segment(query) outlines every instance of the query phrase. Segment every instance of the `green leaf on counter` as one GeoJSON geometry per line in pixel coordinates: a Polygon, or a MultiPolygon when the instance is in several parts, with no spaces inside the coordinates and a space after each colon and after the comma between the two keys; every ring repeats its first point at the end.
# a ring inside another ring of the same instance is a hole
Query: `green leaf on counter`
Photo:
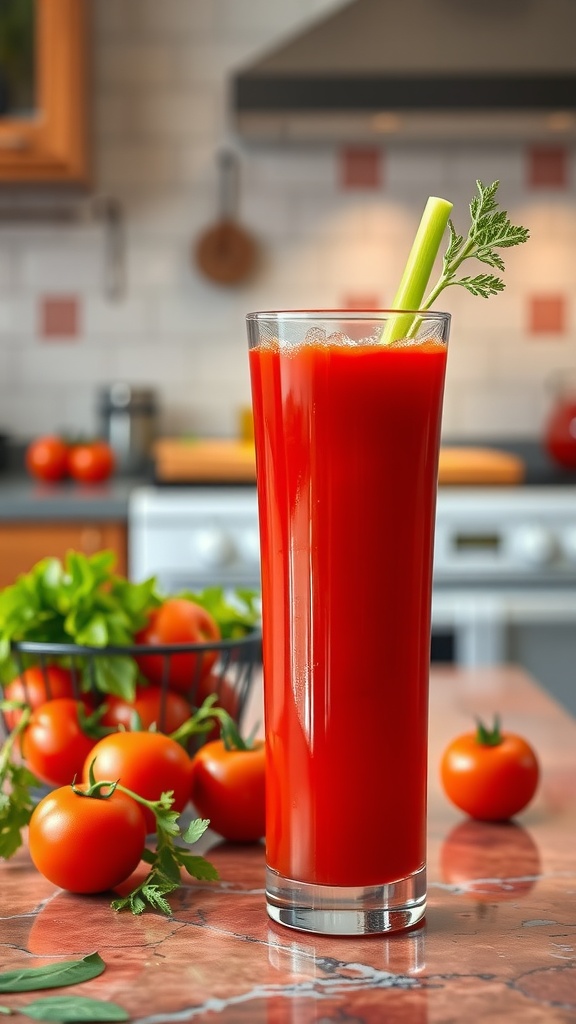
{"type": "Polygon", "coordinates": [[[39,967],[8,971],[0,973],[0,992],[21,992],[72,985],[93,979],[103,973],[105,969],[105,963],[96,951],[79,960],[64,961],[53,963],[39,967]]]}
{"type": "Polygon", "coordinates": [[[125,1021],[129,1020],[129,1015],[124,1008],[113,1002],[83,997],[52,996],[43,998],[18,1008],[19,1013],[37,1020],[59,1022],[59,1024],[68,1024],[68,1022],[112,1022],[125,1021]]]}

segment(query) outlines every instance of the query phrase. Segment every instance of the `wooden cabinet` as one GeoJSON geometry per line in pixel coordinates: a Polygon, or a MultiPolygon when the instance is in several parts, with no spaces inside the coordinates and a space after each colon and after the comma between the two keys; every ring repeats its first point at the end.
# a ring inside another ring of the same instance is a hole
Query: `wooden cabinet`
{"type": "Polygon", "coordinates": [[[0,523],[0,588],[13,583],[19,574],[30,570],[35,563],[47,556],[54,556],[63,559],[69,549],[77,550],[89,555],[105,549],[113,550],[116,554],[116,572],[125,575],[127,570],[127,528],[125,522],[63,522],[30,523],[0,523]]]}
{"type": "Polygon", "coordinates": [[[86,184],[88,179],[87,43],[89,0],[3,0],[0,10],[0,74],[4,74],[0,81],[0,182],[21,182],[86,184]]]}

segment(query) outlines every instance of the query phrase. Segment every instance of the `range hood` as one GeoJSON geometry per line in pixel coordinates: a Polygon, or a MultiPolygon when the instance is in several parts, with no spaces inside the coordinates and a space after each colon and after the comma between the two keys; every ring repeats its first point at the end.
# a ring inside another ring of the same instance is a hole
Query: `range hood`
{"type": "Polygon", "coordinates": [[[390,138],[456,140],[574,140],[576,136],[576,0],[352,0],[237,72],[230,83],[233,124],[239,135],[248,140],[304,143],[390,138]]]}

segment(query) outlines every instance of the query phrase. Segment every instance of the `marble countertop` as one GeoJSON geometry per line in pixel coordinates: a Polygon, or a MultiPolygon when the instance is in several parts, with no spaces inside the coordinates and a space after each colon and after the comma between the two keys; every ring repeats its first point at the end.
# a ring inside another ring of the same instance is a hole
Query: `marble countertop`
{"type": "MultiPolygon", "coordinates": [[[[270,922],[264,908],[264,851],[261,845],[235,847],[207,834],[204,851],[221,872],[219,883],[186,883],[172,898],[172,918],[148,912],[137,918],[111,911],[108,896],[79,897],[57,890],[34,871],[25,851],[0,866],[0,960],[3,970],[34,966],[98,951],[108,966],[103,975],[74,989],[2,996],[1,1002],[15,1009],[38,996],[72,992],[119,1002],[139,1024],[198,1021],[217,1024],[306,1024],[311,1021],[350,1024],[444,1024],[483,1021],[558,1024],[576,1020],[576,722],[517,668],[470,670],[434,668],[431,686],[429,857],[429,908],[424,924],[412,932],[384,937],[324,938],[285,929],[270,922]],[[521,732],[535,746],[541,760],[542,782],[534,802],[512,825],[485,825],[468,820],[448,804],[438,785],[438,763],[443,746],[456,734],[469,729],[476,714],[488,720],[498,711],[506,730],[521,732]]],[[[353,842],[353,832],[343,831],[342,842],[353,842]]],[[[374,813],[378,813],[378,795],[374,788],[374,813]]]]}

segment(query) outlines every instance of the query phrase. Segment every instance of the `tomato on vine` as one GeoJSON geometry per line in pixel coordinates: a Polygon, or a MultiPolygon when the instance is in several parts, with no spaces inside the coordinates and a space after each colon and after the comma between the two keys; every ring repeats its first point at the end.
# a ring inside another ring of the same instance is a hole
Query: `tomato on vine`
{"type": "MultiPolygon", "coordinates": [[[[119,779],[122,785],[148,800],[158,800],[164,791],[173,792],[173,809],[182,812],[190,797],[190,784],[191,764],[190,757],[177,741],[162,733],[150,731],[114,732],[100,739],[90,751],[81,770],[85,783],[89,780],[90,766],[92,765],[95,780],[119,779]]],[[[149,831],[155,831],[154,815],[145,807],[144,813],[149,831]]]]}
{"type": "Polygon", "coordinates": [[[30,856],[37,870],[55,885],[74,893],[99,893],[113,888],[130,876],[140,862],[146,841],[146,825],[143,812],[136,801],[118,789],[104,798],[94,798],[81,794],[80,788],[66,785],[51,792],[39,802],[32,814],[29,825],[29,844],[30,856]]]}
{"type": "Polygon", "coordinates": [[[169,734],[175,731],[189,719],[192,713],[191,707],[182,694],[155,686],[137,686],[134,701],[112,695],[106,695],[104,701],[105,709],[101,719],[102,725],[113,727],[121,726],[129,730],[136,731],[149,728],[154,725],[163,732],[169,734]]]}
{"type": "Polygon", "coordinates": [[[476,731],[467,733],[457,737],[448,745],[441,759],[440,774],[445,793],[454,804],[473,818],[485,821],[503,821],[511,818],[525,808],[532,799],[537,789],[540,773],[538,760],[532,747],[522,736],[502,731],[497,717],[493,729],[488,729],[480,722],[476,731]]]}
{"type": "Polygon", "coordinates": [[[235,842],[254,842],[265,836],[265,757],[264,742],[260,740],[244,741],[231,719],[222,713],[222,738],[210,741],[202,746],[192,758],[191,795],[192,803],[200,815],[209,819],[211,828],[226,839],[235,842]]]}
{"type": "MultiPolygon", "coordinates": [[[[18,676],[11,680],[4,689],[4,700],[20,702],[35,710],[47,701],[62,697],[74,698],[75,694],[74,679],[71,671],[57,665],[29,666],[18,676]]],[[[21,717],[22,711],[7,709],[4,713],[9,730],[13,729],[21,717]]]]}
{"type": "Polygon", "coordinates": [[[23,734],[21,741],[22,755],[29,770],[41,780],[51,784],[64,785],[71,782],[81,773],[85,760],[97,741],[87,730],[92,722],[89,717],[90,709],[86,703],[71,698],[61,697],[44,703],[33,712],[23,734]]]}
{"type": "MultiPolygon", "coordinates": [[[[202,606],[186,598],[175,598],[165,599],[162,604],[151,612],[148,624],[136,637],[137,643],[145,645],[206,644],[221,641],[221,630],[213,616],[202,606]]],[[[215,663],[217,655],[214,650],[173,653],[167,655],[142,652],[136,657],[141,671],[148,680],[156,685],[163,685],[165,673],[168,687],[189,695],[193,690],[195,683],[209,673],[215,663]]]]}

